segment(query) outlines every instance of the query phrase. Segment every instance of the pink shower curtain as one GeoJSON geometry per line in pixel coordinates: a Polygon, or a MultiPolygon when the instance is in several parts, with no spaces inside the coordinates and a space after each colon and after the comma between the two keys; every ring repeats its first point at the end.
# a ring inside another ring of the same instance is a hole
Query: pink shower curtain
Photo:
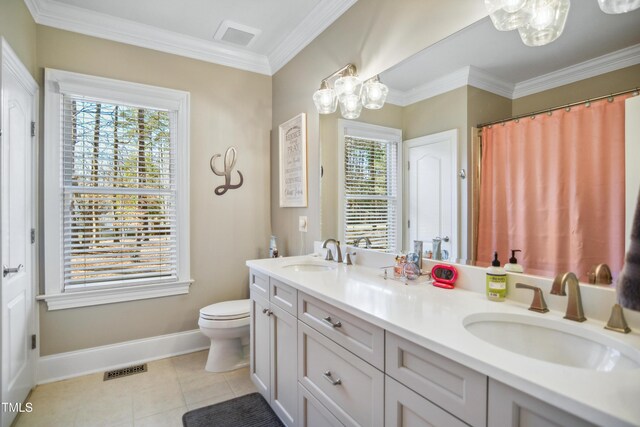
{"type": "Polygon", "coordinates": [[[604,100],[554,112],[482,128],[482,153],[477,254],[479,265],[488,265],[493,258],[493,252],[498,251],[502,265],[508,261],[511,249],[522,249],[518,258],[526,273],[551,276],[572,270],[583,281],[587,281],[587,274],[591,267],[600,263],[607,263],[616,277],[622,268],[624,255],[625,202],[625,187],[624,100],[629,96],[618,96],[611,102],[604,100]]]}

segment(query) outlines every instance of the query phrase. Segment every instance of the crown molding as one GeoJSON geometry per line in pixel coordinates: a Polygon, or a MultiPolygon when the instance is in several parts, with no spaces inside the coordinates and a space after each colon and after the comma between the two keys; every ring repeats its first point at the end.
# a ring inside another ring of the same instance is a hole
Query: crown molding
{"type": "Polygon", "coordinates": [[[338,18],[357,2],[357,0],[321,0],[314,8],[297,26],[268,56],[273,75],[285,65],[338,18]]]}
{"type": "Polygon", "coordinates": [[[613,71],[635,65],[640,64],[640,43],[633,46],[616,51],[572,66],[525,81],[517,83],[514,90],[513,99],[522,97],[558,87],[613,71]]]}
{"type": "Polygon", "coordinates": [[[408,91],[404,92],[391,89],[386,102],[403,107],[450,91],[455,89],[469,85],[488,91],[507,98],[511,99],[513,92],[513,84],[497,79],[483,70],[472,66],[466,66],[440,78],[431,81],[408,91]]]}
{"type": "Polygon", "coordinates": [[[250,52],[212,41],[208,41],[147,25],[65,4],[50,0],[24,0],[34,19],[38,24],[146,48],[263,74],[272,75],[267,56],[250,52]]]}
{"type": "Polygon", "coordinates": [[[468,85],[502,96],[509,99],[513,99],[514,88],[514,84],[499,79],[479,68],[470,65],[468,80],[468,85]]]}

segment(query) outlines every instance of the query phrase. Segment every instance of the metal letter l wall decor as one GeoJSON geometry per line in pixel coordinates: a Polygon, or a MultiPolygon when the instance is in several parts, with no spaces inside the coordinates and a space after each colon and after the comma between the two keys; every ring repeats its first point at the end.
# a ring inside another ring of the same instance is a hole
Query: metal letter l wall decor
{"type": "Polygon", "coordinates": [[[237,171],[239,178],[239,182],[236,184],[231,184],[231,174],[237,160],[237,151],[235,147],[230,147],[225,151],[224,162],[224,171],[219,171],[216,167],[215,162],[217,158],[223,156],[220,154],[216,154],[211,157],[210,162],[210,167],[213,173],[218,176],[225,176],[225,184],[217,187],[214,189],[215,194],[221,196],[231,189],[236,189],[241,187],[243,183],[243,176],[241,172],[237,171]]]}

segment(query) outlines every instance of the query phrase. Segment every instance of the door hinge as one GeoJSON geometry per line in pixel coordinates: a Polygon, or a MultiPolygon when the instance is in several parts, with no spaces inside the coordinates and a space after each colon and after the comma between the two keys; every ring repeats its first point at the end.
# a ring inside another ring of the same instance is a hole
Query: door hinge
{"type": "Polygon", "coordinates": [[[35,228],[32,228],[31,231],[30,236],[31,240],[31,244],[34,244],[35,242],[35,237],[36,239],[35,232],[35,228]]]}
{"type": "Polygon", "coordinates": [[[407,223],[407,227],[410,228],[410,220],[408,220],[407,223]]]}
{"type": "Polygon", "coordinates": [[[31,337],[31,349],[35,349],[37,345],[35,344],[37,343],[36,334],[33,334],[31,337]]]}
{"type": "Polygon", "coordinates": [[[31,123],[31,136],[34,137],[35,137],[36,125],[36,124],[33,120],[31,123]]]}

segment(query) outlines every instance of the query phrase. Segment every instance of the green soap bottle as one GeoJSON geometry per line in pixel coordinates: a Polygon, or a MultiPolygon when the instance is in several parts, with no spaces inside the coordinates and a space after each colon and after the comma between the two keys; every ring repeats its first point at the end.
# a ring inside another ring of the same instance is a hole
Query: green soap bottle
{"type": "Polygon", "coordinates": [[[492,266],[487,268],[486,277],[486,294],[488,299],[494,301],[498,301],[500,302],[505,300],[507,292],[507,275],[505,269],[501,267],[501,263],[498,259],[498,253],[494,251],[494,259],[492,263],[492,266]]]}

